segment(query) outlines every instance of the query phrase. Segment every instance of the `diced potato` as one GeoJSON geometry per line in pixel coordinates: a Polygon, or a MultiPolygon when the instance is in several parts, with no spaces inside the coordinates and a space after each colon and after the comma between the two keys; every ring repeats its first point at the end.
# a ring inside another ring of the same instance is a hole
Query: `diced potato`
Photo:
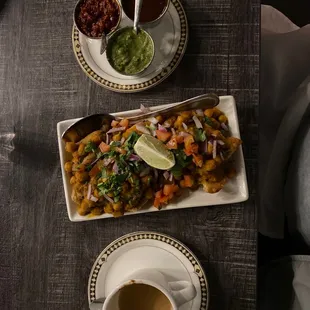
{"type": "Polygon", "coordinates": [[[69,161],[65,163],[64,167],[65,171],[69,173],[72,172],[72,162],[69,161]]]}
{"type": "Polygon", "coordinates": [[[87,181],[89,179],[89,175],[88,172],[76,172],[75,175],[77,181],[82,183],[83,182],[87,181]]]}
{"type": "Polygon", "coordinates": [[[67,142],[65,145],[65,149],[67,152],[72,153],[77,150],[78,146],[73,142],[67,142]]]}
{"type": "Polygon", "coordinates": [[[78,151],[78,155],[81,156],[84,154],[85,145],[86,144],[83,143],[79,144],[78,151]]]}
{"type": "Polygon", "coordinates": [[[85,215],[91,212],[91,209],[94,207],[95,203],[87,199],[83,199],[83,200],[79,206],[78,207],[78,213],[83,216],[84,215],[85,215]]]}

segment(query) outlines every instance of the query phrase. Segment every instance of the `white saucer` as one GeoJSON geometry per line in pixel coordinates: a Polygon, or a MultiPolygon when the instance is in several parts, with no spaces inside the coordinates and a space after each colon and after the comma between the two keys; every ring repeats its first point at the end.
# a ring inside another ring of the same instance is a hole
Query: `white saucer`
{"type": "Polygon", "coordinates": [[[157,269],[164,274],[169,281],[174,281],[185,280],[190,282],[195,286],[197,293],[195,299],[181,306],[179,310],[207,310],[209,302],[209,292],[207,280],[203,269],[197,258],[187,247],[177,240],[169,236],[163,234],[151,232],[136,232],[124,236],[116,240],[103,250],[94,264],[90,274],[88,286],[88,297],[89,303],[96,299],[105,297],[128,276],[137,269],[146,268],[153,268],[157,269]]]}
{"type": "MultiPolygon", "coordinates": [[[[183,8],[179,0],[171,0],[169,7],[165,15],[161,19],[159,23],[151,27],[142,27],[152,36],[155,46],[155,56],[149,68],[139,76],[133,77],[121,75],[114,70],[107,61],[106,54],[100,55],[100,40],[95,40],[89,39],[78,31],[73,25],[72,39],[73,49],[78,62],[86,75],[101,86],[117,92],[124,92],[128,93],[142,91],[153,87],[161,82],[169,76],[176,68],[184,55],[188,39],[188,26],[186,16],[183,8]]],[[[120,27],[129,26],[133,26],[133,22],[122,12],[122,19],[120,23],[120,27]]]]}

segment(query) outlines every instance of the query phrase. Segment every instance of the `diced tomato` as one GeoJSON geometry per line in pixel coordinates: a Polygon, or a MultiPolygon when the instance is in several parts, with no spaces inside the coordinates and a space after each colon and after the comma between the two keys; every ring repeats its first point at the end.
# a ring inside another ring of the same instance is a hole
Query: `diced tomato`
{"type": "Polygon", "coordinates": [[[188,175],[184,175],[184,185],[185,187],[189,187],[189,188],[193,186],[194,182],[192,176],[188,175]]]}
{"type": "Polygon", "coordinates": [[[122,128],[123,127],[127,128],[129,125],[129,120],[127,119],[122,119],[119,124],[122,128]]]}
{"type": "Polygon", "coordinates": [[[100,171],[100,170],[96,164],[90,171],[89,173],[90,177],[93,177],[97,175],[100,171]]]}
{"type": "Polygon", "coordinates": [[[107,144],[103,142],[101,142],[99,146],[100,150],[102,153],[109,152],[110,150],[110,145],[107,144]]]}
{"type": "Polygon", "coordinates": [[[189,135],[184,138],[185,149],[189,149],[192,143],[194,143],[194,139],[192,135],[189,135]]]}
{"type": "Polygon", "coordinates": [[[178,135],[176,138],[178,144],[182,144],[184,141],[184,136],[178,135]]]}
{"type": "Polygon", "coordinates": [[[166,184],[165,186],[164,184],[163,192],[165,196],[169,196],[169,195],[174,193],[179,189],[178,185],[172,184],[166,184]]]}
{"type": "Polygon", "coordinates": [[[188,149],[184,149],[184,153],[188,156],[191,156],[192,154],[192,153],[191,149],[187,150],[188,149]]]}
{"type": "Polygon", "coordinates": [[[178,147],[178,145],[176,137],[174,137],[170,139],[166,145],[168,149],[177,149],[178,147]]]}
{"type": "Polygon", "coordinates": [[[156,135],[158,139],[164,142],[166,142],[169,138],[170,140],[171,134],[171,132],[165,132],[158,130],[156,130],[156,135]]]}

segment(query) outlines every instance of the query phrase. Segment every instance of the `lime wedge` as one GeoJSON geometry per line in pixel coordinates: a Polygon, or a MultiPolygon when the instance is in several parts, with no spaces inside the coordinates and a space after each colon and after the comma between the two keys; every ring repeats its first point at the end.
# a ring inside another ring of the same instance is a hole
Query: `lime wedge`
{"type": "Polygon", "coordinates": [[[134,147],[136,154],[142,158],[148,165],[157,169],[163,170],[167,170],[171,168],[175,165],[175,161],[174,154],[166,148],[165,144],[159,140],[154,137],[150,135],[143,134],[137,141],[134,147]]]}

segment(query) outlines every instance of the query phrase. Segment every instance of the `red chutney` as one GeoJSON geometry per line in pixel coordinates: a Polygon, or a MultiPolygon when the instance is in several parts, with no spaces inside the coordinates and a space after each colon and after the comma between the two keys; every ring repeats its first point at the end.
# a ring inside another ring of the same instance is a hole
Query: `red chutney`
{"type": "MultiPolygon", "coordinates": [[[[163,12],[167,6],[168,0],[143,0],[142,6],[140,14],[140,22],[144,23],[149,22],[155,21],[158,17],[160,17],[163,12]]],[[[123,9],[127,16],[132,20],[134,19],[134,14],[135,0],[122,0],[122,3],[123,9]]]]}
{"type": "Polygon", "coordinates": [[[80,4],[76,20],[81,31],[86,35],[92,37],[101,37],[103,33],[108,34],[118,23],[120,16],[120,10],[118,5],[115,0],[85,0],[80,4]]]}

